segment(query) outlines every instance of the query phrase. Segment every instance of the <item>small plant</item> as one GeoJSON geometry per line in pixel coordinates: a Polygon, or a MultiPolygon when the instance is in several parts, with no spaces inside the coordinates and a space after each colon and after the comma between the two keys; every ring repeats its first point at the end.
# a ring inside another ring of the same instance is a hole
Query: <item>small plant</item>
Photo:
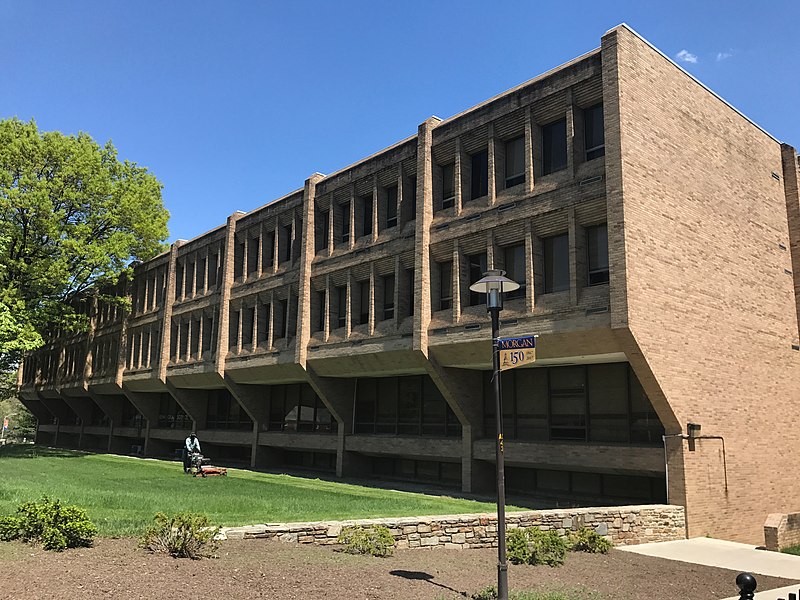
{"type": "Polygon", "coordinates": [[[566,557],[567,547],[565,540],[554,531],[543,531],[536,527],[521,529],[514,529],[508,534],[507,551],[507,557],[514,564],[548,565],[553,567],[563,565],[566,557]]]}
{"type": "Polygon", "coordinates": [[[199,559],[204,556],[209,557],[213,556],[217,548],[217,544],[214,538],[218,532],[218,527],[211,526],[207,515],[187,511],[178,513],[171,517],[159,512],[154,517],[155,524],[150,527],[140,539],[140,547],[155,552],[166,553],[177,558],[199,559]]]}
{"type": "MultiPolygon", "coordinates": [[[[595,598],[599,598],[595,593],[582,589],[571,589],[567,590],[541,591],[509,591],[509,600],[587,600],[595,598]]],[[[498,596],[497,588],[494,586],[489,586],[470,596],[471,600],[496,600],[498,596]]]]}
{"type": "Polygon", "coordinates": [[[0,518],[0,540],[7,541],[16,539],[35,544],[41,543],[44,549],[58,551],[68,548],[92,546],[93,539],[97,534],[97,529],[89,519],[85,510],[73,505],[62,505],[60,499],[52,500],[45,495],[41,502],[25,502],[17,508],[17,516],[5,517],[0,518]]]}
{"type": "Polygon", "coordinates": [[[498,592],[496,586],[488,586],[471,595],[471,600],[496,600],[498,597],[498,592]]]}
{"type": "MultiPolygon", "coordinates": [[[[783,553],[791,554],[796,555],[800,555],[800,545],[796,545],[779,550],[783,553]]],[[[2,534],[2,530],[0,525],[0,537],[2,534]]]]}
{"type": "Polygon", "coordinates": [[[600,553],[605,554],[609,552],[613,545],[611,541],[595,532],[594,530],[582,526],[579,530],[570,534],[569,539],[570,550],[591,553],[600,553]]]}
{"type": "Polygon", "coordinates": [[[361,554],[379,557],[387,557],[392,555],[394,550],[395,540],[388,528],[379,525],[365,528],[360,526],[353,526],[345,527],[341,532],[338,538],[338,542],[344,545],[343,551],[352,554],[361,554]]]}

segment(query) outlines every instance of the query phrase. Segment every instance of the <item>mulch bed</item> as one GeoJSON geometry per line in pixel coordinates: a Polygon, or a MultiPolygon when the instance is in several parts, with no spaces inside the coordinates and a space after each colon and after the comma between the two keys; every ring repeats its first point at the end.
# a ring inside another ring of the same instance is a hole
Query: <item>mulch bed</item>
{"type": "MultiPolygon", "coordinates": [[[[93,548],[52,553],[18,543],[0,543],[0,597],[21,600],[104,598],[180,599],[201,598],[232,600],[251,598],[349,600],[398,599],[429,600],[462,598],[496,582],[496,550],[401,550],[388,559],[346,555],[327,547],[306,546],[266,540],[232,540],[221,543],[218,559],[189,560],[151,554],[138,548],[134,539],[99,539],[93,548]]],[[[738,591],[734,583],[736,572],[612,550],[608,555],[569,554],[565,566],[557,568],[508,565],[510,589],[584,589],[598,593],[591,598],[630,600],[709,600],[734,596],[738,591]]],[[[790,580],[758,576],[759,591],[791,584],[790,580]]]]}

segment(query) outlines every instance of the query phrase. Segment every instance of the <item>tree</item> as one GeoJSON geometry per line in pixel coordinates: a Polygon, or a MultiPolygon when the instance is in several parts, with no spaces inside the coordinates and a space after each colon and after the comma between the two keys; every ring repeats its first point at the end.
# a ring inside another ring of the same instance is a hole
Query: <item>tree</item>
{"type": "Polygon", "coordinates": [[[169,215],[162,203],[160,182],[147,169],[128,161],[119,161],[116,150],[110,141],[101,147],[86,132],[68,136],[58,132],[40,132],[34,120],[27,123],[14,118],[0,121],[0,372],[16,368],[23,352],[39,347],[50,327],[78,330],[86,326],[86,318],[73,308],[75,303],[88,289],[114,284],[134,260],[147,260],[164,250],[169,215]]]}

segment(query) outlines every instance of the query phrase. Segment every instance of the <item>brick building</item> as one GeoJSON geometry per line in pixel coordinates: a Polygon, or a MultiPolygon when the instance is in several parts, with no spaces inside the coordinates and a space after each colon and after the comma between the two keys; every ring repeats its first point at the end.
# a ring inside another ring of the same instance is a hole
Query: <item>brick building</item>
{"type": "Polygon", "coordinates": [[[494,405],[490,380],[490,329],[483,299],[468,288],[488,268],[502,268],[523,287],[506,299],[501,334],[539,334],[537,365],[503,375],[508,489],[583,504],[670,502],[686,506],[689,533],[759,542],[766,513],[795,509],[790,492],[797,487],[800,451],[789,435],[789,416],[800,404],[798,389],[800,230],[797,154],[751,122],[622,24],[602,36],[602,47],[449,119],[426,119],[415,135],[334,174],[313,174],[299,190],[248,213],[234,212],[225,224],[137,267],[134,280],[117,291],[132,298],[130,314],[95,301],[85,304],[93,325],[87,334],[57,339],[25,359],[20,375],[21,397],[39,420],[38,441],[49,445],[170,456],[191,428],[197,431],[210,457],[253,467],[327,470],[337,475],[426,481],[474,492],[494,489],[494,405]],[[685,439],[691,421],[705,437],[685,439]]]}

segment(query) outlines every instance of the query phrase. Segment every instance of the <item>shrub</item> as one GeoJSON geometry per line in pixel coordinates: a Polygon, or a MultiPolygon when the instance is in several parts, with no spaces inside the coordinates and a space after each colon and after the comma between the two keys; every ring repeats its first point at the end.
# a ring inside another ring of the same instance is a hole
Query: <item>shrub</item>
{"type": "Polygon", "coordinates": [[[220,529],[211,525],[206,515],[187,511],[178,513],[171,517],[159,512],[154,517],[155,524],[148,528],[140,540],[140,546],[153,552],[167,553],[174,557],[196,559],[213,556],[217,548],[217,544],[214,538],[220,529]]]}
{"type": "Polygon", "coordinates": [[[0,541],[10,541],[16,539],[20,536],[20,522],[17,517],[9,516],[4,517],[0,517],[0,541]]]}
{"type": "Polygon", "coordinates": [[[581,527],[578,531],[574,532],[569,535],[569,540],[570,550],[591,553],[601,553],[606,554],[612,547],[612,542],[606,538],[600,535],[593,530],[586,527],[581,527]]]}
{"type": "Polygon", "coordinates": [[[511,530],[508,536],[507,549],[507,557],[514,564],[548,565],[553,567],[562,565],[566,559],[567,545],[565,540],[554,531],[543,531],[535,527],[511,530]]]}
{"type": "MultiPolygon", "coordinates": [[[[598,594],[582,589],[569,589],[567,590],[541,591],[509,591],[509,600],[587,600],[599,598],[598,594]]],[[[495,600],[499,597],[495,586],[489,586],[472,595],[470,600],[495,600]]]]}
{"type": "Polygon", "coordinates": [[[85,510],[73,505],[62,505],[60,499],[52,500],[45,495],[41,502],[25,502],[17,508],[17,517],[0,517],[0,539],[6,541],[17,539],[34,544],[41,543],[44,549],[58,551],[68,548],[91,546],[93,539],[97,534],[97,529],[90,521],[85,510]]]}
{"type": "Polygon", "coordinates": [[[350,526],[344,528],[341,532],[338,538],[338,542],[344,545],[343,551],[352,554],[367,554],[378,557],[387,557],[393,555],[395,540],[388,528],[381,526],[373,526],[365,528],[360,526],[350,526]]]}

